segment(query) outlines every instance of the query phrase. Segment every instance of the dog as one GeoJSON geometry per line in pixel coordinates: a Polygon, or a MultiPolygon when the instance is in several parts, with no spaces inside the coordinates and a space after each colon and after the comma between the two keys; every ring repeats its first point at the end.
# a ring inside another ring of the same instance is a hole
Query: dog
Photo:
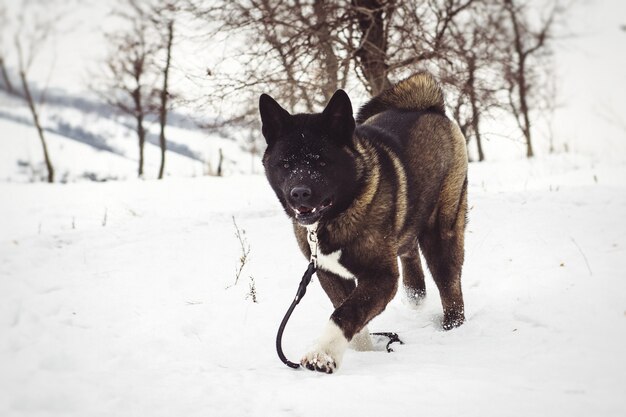
{"type": "Polygon", "coordinates": [[[464,233],[467,220],[467,159],[466,141],[456,123],[446,116],[442,89],[430,73],[420,71],[373,98],[360,109],[355,120],[350,99],[343,90],[336,91],[321,114],[291,114],[267,94],[260,95],[259,106],[263,135],[267,143],[263,163],[268,181],[293,224],[293,228],[300,248],[307,259],[317,254],[317,277],[335,309],[316,344],[301,360],[303,367],[330,374],[339,368],[345,351],[350,344],[357,350],[372,349],[366,324],[385,309],[396,293],[399,283],[398,256],[402,270],[402,281],[408,298],[417,304],[426,294],[423,270],[420,259],[421,251],[439,291],[443,307],[442,327],[447,331],[464,323],[464,304],[461,286],[461,272],[464,259],[464,233]]]}

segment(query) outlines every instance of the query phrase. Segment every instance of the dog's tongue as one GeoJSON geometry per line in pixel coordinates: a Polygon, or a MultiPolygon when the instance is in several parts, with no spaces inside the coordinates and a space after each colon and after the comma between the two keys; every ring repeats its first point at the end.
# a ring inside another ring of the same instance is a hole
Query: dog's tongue
{"type": "Polygon", "coordinates": [[[298,211],[302,214],[306,214],[312,211],[312,208],[304,206],[300,206],[298,209],[298,211]]]}

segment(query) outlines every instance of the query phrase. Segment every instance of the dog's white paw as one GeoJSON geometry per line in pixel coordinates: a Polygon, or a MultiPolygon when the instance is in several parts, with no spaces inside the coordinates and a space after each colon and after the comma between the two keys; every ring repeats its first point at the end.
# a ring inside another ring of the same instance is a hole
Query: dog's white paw
{"type": "Polygon", "coordinates": [[[331,320],[330,320],[321,336],[313,349],[302,358],[301,365],[308,369],[326,373],[333,373],[340,366],[343,355],[348,346],[348,341],[339,327],[331,320]]]}
{"type": "Polygon", "coordinates": [[[311,351],[304,356],[301,361],[301,365],[306,368],[310,370],[332,374],[337,368],[337,362],[332,356],[325,352],[317,351],[311,351]]]}

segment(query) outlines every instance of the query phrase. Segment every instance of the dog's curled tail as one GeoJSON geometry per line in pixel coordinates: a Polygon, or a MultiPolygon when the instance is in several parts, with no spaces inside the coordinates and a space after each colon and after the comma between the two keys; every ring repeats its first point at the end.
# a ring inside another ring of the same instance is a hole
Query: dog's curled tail
{"type": "Polygon", "coordinates": [[[357,115],[356,120],[358,124],[362,123],[371,117],[387,110],[394,109],[414,111],[430,111],[442,114],[445,114],[445,106],[443,92],[439,84],[430,73],[425,71],[416,73],[379,94],[361,107],[357,115]]]}

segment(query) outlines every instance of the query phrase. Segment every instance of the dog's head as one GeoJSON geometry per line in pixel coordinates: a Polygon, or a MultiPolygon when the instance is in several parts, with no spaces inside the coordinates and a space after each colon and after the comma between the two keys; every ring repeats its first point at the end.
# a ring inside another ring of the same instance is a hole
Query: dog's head
{"type": "Polygon", "coordinates": [[[355,126],[350,99],[344,91],[338,90],[333,96],[322,113],[316,114],[298,114],[292,115],[281,107],[275,100],[264,93],[260,98],[259,105],[262,122],[262,131],[268,146],[263,158],[266,176],[288,215],[303,225],[311,225],[322,219],[331,219],[347,208],[354,197],[356,178],[356,167],[352,142],[355,126]]]}

